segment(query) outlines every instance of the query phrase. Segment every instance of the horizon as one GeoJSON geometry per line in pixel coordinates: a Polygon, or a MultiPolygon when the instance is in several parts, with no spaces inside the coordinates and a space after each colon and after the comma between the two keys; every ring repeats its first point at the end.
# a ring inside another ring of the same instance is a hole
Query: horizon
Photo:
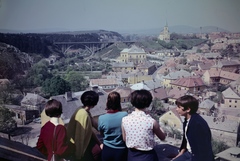
{"type": "MultiPolygon", "coordinates": [[[[67,32],[71,33],[72,32],[91,32],[103,30],[103,31],[116,32],[120,34],[137,34],[142,35],[147,34],[145,35],[156,34],[161,34],[159,33],[163,30],[163,26],[162,28],[157,28],[137,30],[133,31],[129,30],[121,31],[117,31],[101,29],[89,30],[76,30],[72,31],[65,29],[41,29],[37,30],[27,31],[21,30],[23,31],[18,30],[0,29],[0,33],[11,34],[27,34],[31,33],[42,34],[62,33],[67,32]]],[[[170,30],[170,33],[175,33],[182,34],[192,33],[196,34],[201,33],[200,28],[190,26],[182,25],[178,25],[174,26],[168,26],[169,30],[173,29],[173,31],[171,32],[170,30]]],[[[223,28],[215,26],[202,26],[202,33],[221,32],[229,32],[234,33],[223,28]]],[[[237,33],[239,32],[234,32],[237,33]]]]}

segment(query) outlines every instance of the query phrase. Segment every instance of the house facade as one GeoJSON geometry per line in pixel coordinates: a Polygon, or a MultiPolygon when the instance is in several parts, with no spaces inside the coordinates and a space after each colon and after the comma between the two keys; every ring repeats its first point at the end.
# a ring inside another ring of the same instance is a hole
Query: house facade
{"type": "Polygon", "coordinates": [[[119,81],[118,83],[117,79],[111,78],[109,79],[90,79],[90,84],[89,82],[90,87],[98,86],[102,88],[103,90],[107,90],[109,91],[114,89],[119,86],[119,81]]]}
{"type": "Polygon", "coordinates": [[[133,62],[135,66],[136,65],[139,65],[137,64],[142,63],[146,61],[146,55],[147,55],[145,51],[141,48],[134,45],[130,48],[127,48],[122,50],[120,53],[120,57],[118,58],[120,61],[121,62],[133,62]]]}
{"type": "Polygon", "coordinates": [[[202,92],[206,89],[206,87],[204,83],[200,77],[189,77],[185,78],[181,78],[174,81],[170,83],[171,87],[176,88],[187,90],[188,92],[193,94],[196,95],[200,96],[202,92]]]}
{"type": "Polygon", "coordinates": [[[223,102],[224,106],[230,108],[240,108],[240,96],[231,89],[233,88],[230,87],[228,88],[224,91],[222,92],[223,102]]]}
{"type": "Polygon", "coordinates": [[[159,119],[160,124],[164,125],[165,126],[169,126],[177,129],[181,131],[182,129],[182,122],[181,118],[177,112],[175,107],[174,109],[172,109],[162,115],[159,119]]]}
{"type": "Polygon", "coordinates": [[[48,100],[44,98],[37,94],[33,93],[27,93],[24,97],[21,102],[21,106],[26,108],[26,110],[38,110],[40,115],[40,113],[41,113],[44,108],[45,105],[47,101],[48,100]]]}

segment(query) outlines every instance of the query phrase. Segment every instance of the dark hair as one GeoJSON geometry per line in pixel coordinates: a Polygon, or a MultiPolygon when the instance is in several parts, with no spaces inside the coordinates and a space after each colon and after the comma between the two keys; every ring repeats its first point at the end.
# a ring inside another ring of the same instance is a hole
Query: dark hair
{"type": "Polygon", "coordinates": [[[121,105],[121,98],[119,93],[114,91],[114,92],[109,93],[108,96],[106,106],[106,110],[110,110],[110,109],[114,110],[118,110],[120,111],[122,110],[121,105]]]}
{"type": "Polygon", "coordinates": [[[57,117],[61,115],[62,113],[62,106],[61,102],[58,101],[54,99],[52,99],[48,101],[45,106],[45,112],[47,116],[52,117],[57,117]]]}
{"type": "Polygon", "coordinates": [[[87,91],[83,93],[81,97],[81,101],[84,106],[93,106],[97,105],[99,99],[99,95],[94,91],[87,91]]]}
{"type": "Polygon", "coordinates": [[[197,112],[199,103],[197,99],[194,97],[190,95],[185,95],[181,97],[176,100],[175,103],[177,106],[181,106],[185,109],[183,110],[188,110],[186,109],[190,108],[190,112],[188,113],[193,114],[197,112]]]}
{"type": "Polygon", "coordinates": [[[140,90],[137,90],[131,93],[130,96],[131,100],[131,104],[135,107],[139,109],[143,109],[149,107],[152,101],[152,97],[153,98],[150,92],[144,89],[140,90]]]}

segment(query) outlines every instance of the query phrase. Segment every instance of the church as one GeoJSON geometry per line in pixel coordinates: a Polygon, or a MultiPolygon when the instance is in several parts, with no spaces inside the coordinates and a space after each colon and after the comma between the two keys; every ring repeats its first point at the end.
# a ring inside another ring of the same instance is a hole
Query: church
{"type": "Polygon", "coordinates": [[[164,41],[168,43],[169,41],[170,43],[170,33],[168,27],[168,25],[166,24],[163,30],[158,37],[158,39],[164,41]]]}

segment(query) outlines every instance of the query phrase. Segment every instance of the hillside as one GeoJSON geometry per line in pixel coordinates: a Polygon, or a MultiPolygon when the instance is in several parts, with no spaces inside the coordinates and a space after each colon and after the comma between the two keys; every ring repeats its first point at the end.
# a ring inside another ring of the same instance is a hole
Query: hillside
{"type": "Polygon", "coordinates": [[[4,43],[0,43],[0,79],[5,78],[11,79],[19,74],[24,74],[24,71],[28,69],[31,65],[32,61],[32,59],[29,55],[25,53],[20,51],[19,49],[15,47],[4,43]]]}
{"type": "MultiPolygon", "coordinates": [[[[46,33],[42,34],[36,33],[16,34],[4,33],[0,33],[0,42],[8,44],[16,47],[23,52],[30,53],[34,53],[46,58],[47,57],[53,52],[58,53],[62,56],[60,51],[54,44],[54,42],[91,42],[112,41],[120,41],[124,40],[123,36],[116,32],[100,30],[96,30],[98,31],[88,31],[82,32],[78,31],[74,32],[68,32],[46,33]]],[[[86,48],[82,45],[74,45],[73,48],[86,48]]]]}

